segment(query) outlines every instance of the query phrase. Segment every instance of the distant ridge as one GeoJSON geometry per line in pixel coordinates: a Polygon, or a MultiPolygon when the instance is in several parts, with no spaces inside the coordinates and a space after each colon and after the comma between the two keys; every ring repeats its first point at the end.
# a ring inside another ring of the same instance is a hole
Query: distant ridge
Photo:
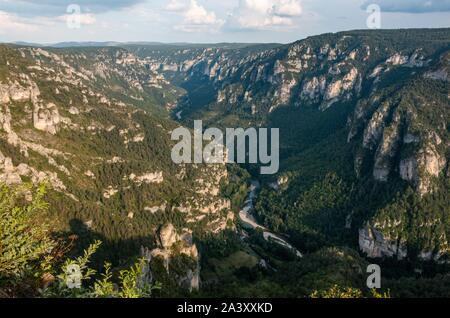
{"type": "Polygon", "coordinates": [[[180,47],[203,48],[231,48],[235,49],[261,45],[266,46],[274,46],[274,47],[282,45],[278,43],[209,43],[192,43],[178,42],[174,43],[152,42],[117,42],[113,41],[97,42],[92,41],[90,42],[62,42],[50,44],[33,43],[31,42],[18,41],[10,43],[16,45],[20,46],[41,47],[64,48],[71,48],[94,47],[116,47],[139,46],[169,46],[180,47]]]}

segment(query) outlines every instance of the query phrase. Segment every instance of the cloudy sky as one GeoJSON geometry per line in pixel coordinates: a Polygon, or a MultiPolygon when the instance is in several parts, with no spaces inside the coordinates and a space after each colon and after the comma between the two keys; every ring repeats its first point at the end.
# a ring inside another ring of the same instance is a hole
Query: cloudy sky
{"type": "Polygon", "coordinates": [[[362,29],[379,24],[381,28],[395,28],[450,27],[450,0],[110,0],[0,0],[0,42],[25,41],[29,42],[50,43],[70,41],[146,41],[169,42],[195,42],[199,43],[216,42],[290,42],[312,35],[354,29],[362,29]],[[380,20],[373,13],[373,8],[381,8],[380,20]]]}

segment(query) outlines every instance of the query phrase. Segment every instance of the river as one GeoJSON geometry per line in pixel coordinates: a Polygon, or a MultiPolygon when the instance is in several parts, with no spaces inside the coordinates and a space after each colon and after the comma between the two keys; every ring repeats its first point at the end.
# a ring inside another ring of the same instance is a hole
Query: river
{"type": "Polygon", "coordinates": [[[244,205],[239,214],[241,221],[245,223],[254,229],[261,229],[263,232],[263,236],[266,241],[272,241],[287,248],[292,250],[299,258],[303,257],[302,253],[290,244],[284,239],[268,230],[267,228],[259,224],[252,214],[254,210],[254,202],[257,196],[258,191],[260,187],[260,183],[256,180],[252,181],[247,199],[244,204],[244,205]]]}

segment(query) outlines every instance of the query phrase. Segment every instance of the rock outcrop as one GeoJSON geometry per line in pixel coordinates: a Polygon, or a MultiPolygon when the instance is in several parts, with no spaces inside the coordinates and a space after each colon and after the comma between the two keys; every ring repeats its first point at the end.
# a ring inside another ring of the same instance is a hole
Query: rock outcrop
{"type": "Polygon", "coordinates": [[[139,176],[133,173],[129,176],[129,180],[130,180],[140,185],[143,184],[150,184],[154,183],[159,184],[163,182],[164,181],[163,172],[161,171],[159,172],[154,172],[156,173],[149,172],[139,176]]]}
{"type": "Polygon", "coordinates": [[[405,246],[405,242],[397,239],[393,240],[386,236],[381,232],[376,229],[369,224],[363,228],[359,230],[359,244],[360,250],[366,254],[370,258],[396,257],[401,260],[407,256],[407,250],[405,246]]]}
{"type": "Polygon", "coordinates": [[[179,270],[177,270],[178,276],[175,278],[180,286],[189,290],[198,290],[200,286],[200,266],[199,259],[200,257],[196,246],[193,242],[192,233],[186,230],[180,235],[172,224],[169,223],[160,228],[158,236],[158,244],[159,248],[152,250],[150,253],[152,257],[161,259],[168,274],[171,272],[171,260],[182,255],[186,256],[192,260],[195,265],[193,267],[187,266],[186,267],[182,275],[179,275],[179,270]]]}
{"type": "Polygon", "coordinates": [[[400,165],[400,174],[401,178],[412,183],[421,195],[427,194],[433,190],[432,183],[432,178],[437,178],[446,166],[446,159],[440,155],[435,146],[434,147],[431,143],[427,148],[419,150],[415,156],[401,160],[400,165]]]}
{"type": "Polygon", "coordinates": [[[36,103],[34,107],[33,118],[33,123],[35,128],[42,131],[55,135],[58,131],[58,126],[61,121],[61,118],[59,114],[58,109],[55,104],[49,102],[46,106],[36,103]]]}

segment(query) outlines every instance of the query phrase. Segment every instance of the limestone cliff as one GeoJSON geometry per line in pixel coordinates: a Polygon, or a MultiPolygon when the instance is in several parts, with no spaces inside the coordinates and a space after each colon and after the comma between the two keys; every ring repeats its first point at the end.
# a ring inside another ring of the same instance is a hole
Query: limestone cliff
{"type": "Polygon", "coordinates": [[[200,285],[200,256],[196,246],[192,240],[192,233],[186,229],[182,234],[179,234],[173,225],[169,223],[159,229],[158,240],[159,247],[149,252],[151,256],[162,260],[167,274],[175,279],[178,285],[189,290],[190,291],[199,289],[200,285]],[[194,266],[187,265],[182,268],[173,269],[171,263],[175,259],[183,255],[189,258],[193,261],[194,266]]]}

